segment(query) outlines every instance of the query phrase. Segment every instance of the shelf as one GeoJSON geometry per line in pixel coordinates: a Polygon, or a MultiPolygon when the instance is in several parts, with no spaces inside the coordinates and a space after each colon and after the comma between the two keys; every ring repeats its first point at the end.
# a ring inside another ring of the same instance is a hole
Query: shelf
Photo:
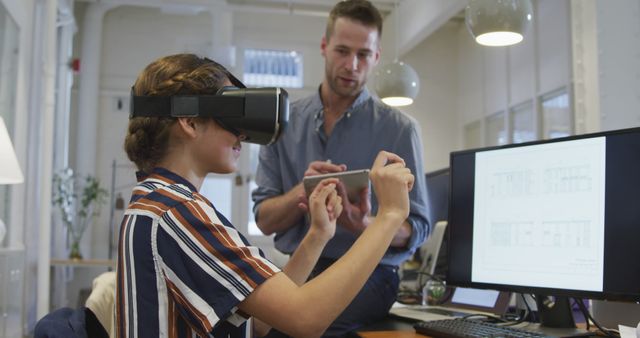
{"type": "Polygon", "coordinates": [[[50,260],[50,265],[55,266],[63,266],[86,267],[115,267],[116,263],[116,260],[98,259],[79,259],[81,260],[73,259],[54,259],[56,258],[50,260]]]}

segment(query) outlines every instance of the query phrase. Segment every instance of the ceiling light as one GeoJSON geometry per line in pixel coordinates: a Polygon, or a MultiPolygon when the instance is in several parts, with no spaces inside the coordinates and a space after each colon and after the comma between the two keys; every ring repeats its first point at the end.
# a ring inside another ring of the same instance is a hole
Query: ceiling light
{"type": "Polygon", "coordinates": [[[468,30],[475,39],[477,43],[487,46],[506,46],[516,44],[522,41],[526,32],[531,24],[532,16],[532,5],[530,0],[471,0],[467,6],[465,12],[465,20],[468,30]]]}
{"type": "Polygon", "coordinates": [[[395,58],[394,62],[383,66],[376,71],[375,91],[383,102],[390,106],[404,106],[412,104],[419,91],[419,77],[415,70],[410,66],[402,62],[398,61],[398,22],[400,18],[398,8],[398,1],[395,2],[394,19],[395,37],[394,41],[395,45],[395,58]]]}
{"type": "Polygon", "coordinates": [[[396,61],[384,66],[377,72],[375,89],[378,95],[384,103],[390,106],[404,106],[412,104],[419,91],[419,78],[415,70],[410,66],[402,62],[396,61]]]}

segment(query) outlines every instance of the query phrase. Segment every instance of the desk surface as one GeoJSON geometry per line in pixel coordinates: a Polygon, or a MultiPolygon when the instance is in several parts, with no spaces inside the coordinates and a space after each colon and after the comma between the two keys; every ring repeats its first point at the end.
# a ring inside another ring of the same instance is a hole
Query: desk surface
{"type": "Polygon", "coordinates": [[[358,330],[357,335],[363,338],[424,338],[428,336],[416,333],[413,327],[414,321],[393,317],[388,317],[377,323],[370,325],[358,330]]]}

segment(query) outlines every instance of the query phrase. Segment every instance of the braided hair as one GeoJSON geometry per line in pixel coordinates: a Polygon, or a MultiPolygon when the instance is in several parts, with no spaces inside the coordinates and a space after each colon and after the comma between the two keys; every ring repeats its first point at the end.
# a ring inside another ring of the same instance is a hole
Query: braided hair
{"type": "MultiPolygon", "coordinates": [[[[191,54],[177,54],[160,58],[150,64],[141,72],[136,81],[133,90],[135,96],[158,96],[214,94],[229,80],[233,82],[238,81],[225,68],[214,61],[191,54]]],[[[124,149],[129,159],[136,164],[139,170],[149,174],[166,154],[169,144],[171,126],[178,120],[173,117],[135,117],[130,119],[124,143],[124,149]]]]}

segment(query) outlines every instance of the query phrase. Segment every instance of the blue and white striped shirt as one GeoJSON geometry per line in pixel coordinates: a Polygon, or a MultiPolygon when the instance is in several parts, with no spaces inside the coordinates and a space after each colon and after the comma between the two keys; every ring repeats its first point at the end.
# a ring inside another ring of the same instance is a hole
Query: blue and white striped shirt
{"type": "Polygon", "coordinates": [[[260,284],[279,271],[258,248],[249,245],[245,238],[185,179],[165,169],[155,168],[153,173],[138,184],[135,189],[121,225],[117,274],[116,317],[118,338],[134,337],[245,337],[247,316],[238,312],[237,304],[242,301],[260,284]]]}

